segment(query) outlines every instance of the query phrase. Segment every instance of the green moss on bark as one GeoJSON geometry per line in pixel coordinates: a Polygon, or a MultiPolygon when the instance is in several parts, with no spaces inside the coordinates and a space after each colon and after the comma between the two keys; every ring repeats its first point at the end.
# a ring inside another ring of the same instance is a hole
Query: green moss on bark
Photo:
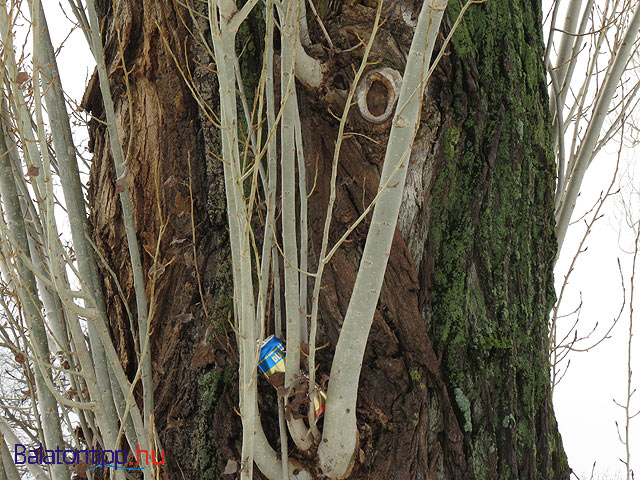
{"type": "MultiPolygon", "coordinates": [[[[217,401],[221,392],[223,384],[230,383],[234,372],[228,367],[221,372],[215,369],[208,372],[201,376],[198,382],[200,393],[201,410],[205,417],[212,418],[215,413],[217,401]]],[[[198,433],[198,441],[196,458],[198,471],[199,473],[198,478],[205,480],[216,480],[220,478],[217,466],[218,464],[219,456],[214,440],[211,436],[205,421],[198,433]]]]}
{"type": "MultiPolygon", "coordinates": [[[[453,73],[451,121],[446,123],[441,148],[444,163],[434,183],[431,208],[434,216],[430,237],[435,253],[432,294],[436,348],[443,353],[443,370],[450,392],[463,392],[470,403],[471,420],[467,418],[466,403],[457,402],[460,425],[465,427],[475,478],[566,478],[568,469],[551,409],[548,367],[548,314],[554,300],[552,269],[556,249],[552,204],[554,171],[548,103],[542,59],[543,49],[538,3],[494,0],[470,8],[454,37],[451,62],[453,73]]],[[[459,2],[451,0],[447,13],[452,23],[460,10],[459,2]]]]}

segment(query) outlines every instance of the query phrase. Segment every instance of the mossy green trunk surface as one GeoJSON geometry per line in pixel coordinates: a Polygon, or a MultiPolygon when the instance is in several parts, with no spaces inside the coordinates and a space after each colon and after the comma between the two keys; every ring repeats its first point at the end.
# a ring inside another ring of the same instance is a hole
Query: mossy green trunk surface
{"type": "MultiPolygon", "coordinates": [[[[446,77],[438,79],[442,108],[446,113],[442,126],[441,161],[430,194],[431,225],[428,242],[433,263],[425,287],[431,312],[431,332],[436,350],[442,357],[442,375],[455,404],[474,478],[527,479],[568,478],[568,469],[552,410],[548,370],[548,316],[554,300],[553,263],[556,250],[553,215],[554,165],[546,84],[542,62],[543,48],[539,2],[492,0],[470,9],[453,40],[452,54],[443,65],[446,77]]],[[[448,16],[453,20],[460,7],[450,1],[448,16]]]]}

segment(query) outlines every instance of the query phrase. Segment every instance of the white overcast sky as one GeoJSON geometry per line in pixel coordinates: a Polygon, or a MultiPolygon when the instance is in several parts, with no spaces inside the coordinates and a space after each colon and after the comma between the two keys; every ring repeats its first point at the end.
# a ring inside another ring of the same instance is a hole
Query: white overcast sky
{"type": "MultiPolygon", "coordinates": [[[[629,318],[629,311],[626,307],[610,338],[588,353],[572,353],[570,369],[556,388],[554,403],[560,429],[571,466],[583,475],[591,470],[592,462],[597,462],[596,471],[607,474],[606,478],[616,478],[614,474],[624,472],[624,466],[619,459],[625,456],[624,448],[618,437],[615,421],[621,426],[620,433],[624,435],[624,412],[613,401],[624,403],[626,399],[627,377],[627,349],[629,318]]],[[[623,297],[618,262],[619,258],[625,276],[628,307],[630,294],[629,281],[633,258],[619,247],[633,244],[629,230],[620,224],[621,208],[617,197],[605,205],[603,218],[599,220],[586,244],[588,248],[581,256],[572,275],[563,306],[563,312],[570,312],[579,304],[582,293],[582,307],[580,317],[581,333],[588,333],[597,322],[599,326],[597,332],[603,333],[617,315],[621,307],[623,297]]],[[[585,178],[585,188],[577,207],[576,212],[586,212],[604,189],[603,178],[608,184],[613,173],[615,155],[602,154],[595,162],[585,178]]],[[[573,234],[568,240],[556,269],[556,283],[558,290],[584,230],[583,225],[574,225],[573,234]]],[[[631,425],[631,445],[635,445],[635,451],[640,445],[640,425],[637,418],[631,425]]],[[[640,350],[632,353],[632,368],[639,373],[640,350]]],[[[575,316],[560,321],[573,323],[575,316]]],[[[640,460],[632,457],[632,468],[640,460]]],[[[637,386],[640,375],[631,380],[637,386]]],[[[632,403],[637,411],[640,405],[637,401],[632,403]]]]}
{"type": "MultiPolygon", "coordinates": [[[[626,478],[625,467],[621,460],[625,458],[625,448],[618,437],[617,421],[624,439],[625,412],[613,402],[625,404],[627,388],[627,355],[629,328],[630,280],[633,256],[629,253],[636,237],[623,218],[622,200],[631,203],[636,219],[640,219],[640,203],[637,196],[629,195],[629,189],[638,179],[633,174],[638,149],[622,148],[620,158],[620,175],[614,191],[621,188],[621,194],[609,199],[601,210],[602,217],[596,224],[585,245],[588,249],[580,255],[565,293],[560,313],[570,313],[582,302],[579,334],[586,334],[599,324],[593,338],[600,338],[618,315],[624,300],[618,261],[625,279],[626,293],[626,306],[609,339],[589,352],[570,354],[571,364],[568,372],[556,388],[554,399],[555,411],[570,465],[582,479],[589,479],[595,461],[595,479],[626,478]]],[[[619,145],[613,142],[597,156],[586,175],[574,214],[573,221],[589,211],[600,196],[609,186],[614,173],[619,145]]],[[[585,229],[584,220],[571,226],[556,267],[556,291],[559,291],[585,229]]],[[[631,467],[640,469],[640,457],[633,457],[634,451],[640,454],[640,416],[630,423],[631,467]]],[[[639,374],[632,378],[632,391],[640,382],[640,352],[633,341],[632,346],[631,368],[639,374]]],[[[562,328],[569,328],[577,318],[573,316],[560,320],[562,328]]],[[[633,415],[640,407],[640,399],[632,397],[631,410],[633,415]]],[[[542,0],[545,13],[551,5],[551,0],[542,0]]],[[[635,318],[634,334],[640,324],[640,318],[635,318]]]]}
{"type": "MultiPolygon", "coordinates": [[[[571,466],[583,478],[589,478],[593,462],[597,462],[595,478],[605,479],[622,478],[624,467],[619,459],[624,457],[624,448],[618,438],[615,422],[624,423],[623,411],[614,405],[613,398],[624,403],[626,392],[626,352],[629,316],[627,310],[612,333],[613,337],[591,352],[571,355],[571,368],[556,389],[554,401],[557,418],[571,466]]],[[[617,262],[620,258],[627,283],[631,269],[631,256],[620,249],[620,206],[617,198],[609,201],[603,212],[604,216],[598,223],[587,243],[588,251],[583,254],[573,274],[564,305],[564,311],[572,310],[578,303],[582,293],[581,332],[587,332],[597,321],[601,327],[599,331],[615,317],[620,308],[622,297],[617,262]]],[[[77,30],[66,42],[60,51],[59,64],[64,87],[77,102],[81,99],[86,83],[93,70],[93,62],[82,34],[77,30]]],[[[589,209],[610,180],[616,159],[614,147],[600,154],[586,175],[584,187],[576,209],[577,216],[589,209]]],[[[44,2],[54,43],[58,44],[69,34],[70,24],[60,13],[58,2],[44,2]]],[[[571,230],[556,270],[556,285],[559,286],[583,230],[582,225],[575,225],[571,230]]],[[[632,442],[640,456],[640,416],[632,426],[632,442]]],[[[620,167],[625,168],[636,159],[634,150],[625,150],[620,167]]],[[[623,243],[629,246],[633,239],[628,229],[622,235],[623,243]]],[[[633,358],[633,365],[639,367],[640,355],[640,350],[633,358]]],[[[631,464],[640,467],[640,457],[631,464]]],[[[551,2],[543,0],[544,8],[548,8],[551,2]]],[[[639,376],[635,378],[640,381],[640,368],[635,368],[639,376]]],[[[640,407],[640,401],[635,403],[636,409],[640,407]]]]}

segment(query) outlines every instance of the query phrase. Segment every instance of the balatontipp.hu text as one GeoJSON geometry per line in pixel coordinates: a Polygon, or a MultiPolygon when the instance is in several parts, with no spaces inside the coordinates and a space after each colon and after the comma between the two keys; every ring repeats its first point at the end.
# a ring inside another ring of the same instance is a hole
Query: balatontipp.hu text
{"type": "MultiPolygon", "coordinates": [[[[15,444],[14,449],[14,461],[15,465],[34,464],[46,465],[59,464],[73,465],[83,462],[88,465],[97,465],[112,466],[117,469],[120,466],[125,467],[127,460],[127,450],[105,450],[93,448],[78,450],[68,449],[64,449],[57,446],[56,449],[43,449],[41,444],[39,448],[33,449],[28,449],[25,445],[19,444],[15,444]]],[[[157,459],[155,450],[151,450],[151,454],[146,450],[140,449],[139,445],[136,445],[136,458],[138,466],[148,465],[150,460],[155,465],[164,465],[165,461],[164,450],[161,451],[161,460],[157,459]]]]}

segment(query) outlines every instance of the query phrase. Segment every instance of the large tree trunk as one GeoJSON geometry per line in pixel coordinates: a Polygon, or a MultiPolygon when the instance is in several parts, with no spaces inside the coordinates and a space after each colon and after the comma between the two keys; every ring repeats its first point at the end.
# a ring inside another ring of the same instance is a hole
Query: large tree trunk
{"type": "MultiPolygon", "coordinates": [[[[359,456],[349,479],[567,479],[569,472],[553,413],[549,386],[547,317],[554,298],[552,272],[555,244],[552,201],[554,170],[542,53],[541,16],[539,1],[493,0],[471,7],[429,84],[419,134],[409,168],[406,191],[385,280],[364,359],[358,399],[359,456]]],[[[149,268],[160,236],[159,260],[167,265],[154,288],[156,307],[151,323],[156,426],[166,453],[166,478],[216,479],[229,459],[240,459],[241,426],[237,413],[237,356],[229,326],[232,289],[221,164],[210,154],[219,152],[217,132],[198,107],[180,74],[191,75],[204,100],[217,110],[214,66],[199,43],[188,34],[195,27],[189,12],[171,0],[124,0],[102,4],[107,57],[111,67],[111,83],[124,139],[131,140],[129,178],[146,272],[149,268]],[[120,63],[116,31],[121,34],[129,76],[133,125],[129,121],[129,100],[120,63]]],[[[335,72],[320,90],[300,93],[309,186],[317,180],[310,207],[311,246],[318,255],[337,123],[327,110],[340,111],[341,89],[348,85],[361,50],[331,56],[335,72]]],[[[346,140],[340,158],[338,199],[331,239],[334,243],[374,196],[390,124],[370,125],[354,111],[349,126],[379,142],[360,136],[346,140]]],[[[113,171],[103,127],[96,123],[92,130],[93,165],[90,190],[93,232],[98,246],[118,276],[130,308],[135,308],[113,171]]],[[[362,252],[368,225],[362,225],[331,261],[323,279],[319,343],[331,346],[319,354],[319,373],[327,373],[362,252]]],[[[338,50],[351,48],[358,34],[367,39],[374,11],[366,2],[326,8],[319,6],[338,50]]],[[[385,9],[389,17],[374,48],[373,59],[402,72],[412,30],[402,19],[404,0],[385,9]]],[[[105,269],[105,289],[114,341],[131,377],[136,363],[130,325],[113,279],[105,269]]],[[[261,383],[261,411],[264,430],[277,448],[274,389],[261,383]]],[[[85,95],[85,107],[99,118],[103,117],[95,80],[85,95]]],[[[459,9],[457,0],[449,6],[442,32],[449,32],[459,9]]],[[[259,52],[259,21],[251,21],[256,47],[247,53],[259,52]]],[[[298,454],[301,462],[313,468],[314,460],[298,454]]],[[[257,59],[242,64],[248,75],[257,59]]]]}

